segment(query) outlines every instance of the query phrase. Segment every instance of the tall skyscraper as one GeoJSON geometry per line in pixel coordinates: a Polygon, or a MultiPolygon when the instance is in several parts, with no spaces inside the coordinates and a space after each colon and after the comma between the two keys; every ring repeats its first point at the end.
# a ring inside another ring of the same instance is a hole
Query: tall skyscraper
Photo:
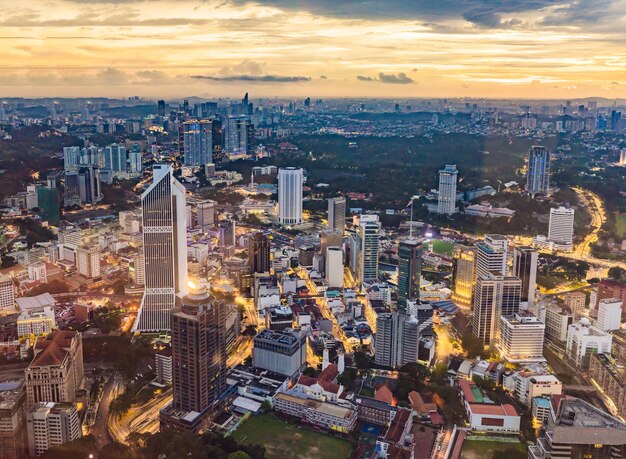
{"type": "Polygon", "coordinates": [[[358,258],[358,269],[357,276],[359,284],[374,282],[378,279],[379,255],[379,240],[380,224],[376,215],[361,215],[360,224],[358,228],[357,233],[359,243],[358,258]]]}
{"type": "Polygon", "coordinates": [[[437,212],[440,214],[445,214],[450,215],[456,213],[456,195],[458,172],[456,165],[446,165],[445,168],[439,171],[439,191],[437,212]]]}
{"type": "Polygon", "coordinates": [[[521,300],[521,280],[516,277],[500,275],[498,272],[478,275],[475,288],[474,297],[473,326],[473,334],[487,345],[498,340],[501,316],[513,315],[518,312],[521,300]]]}
{"type": "Polygon", "coordinates": [[[203,413],[217,400],[225,388],[226,360],[225,307],[223,303],[210,297],[206,290],[192,287],[190,292],[180,300],[179,304],[171,313],[172,351],[173,409],[181,411],[203,413]]]}
{"type": "Polygon", "coordinates": [[[166,109],[166,105],[164,100],[159,100],[157,104],[157,114],[160,116],[165,116],[166,109]]]}
{"type": "Polygon", "coordinates": [[[173,177],[173,170],[169,165],[157,164],[153,166],[153,183],[142,195],[141,200],[142,206],[145,285],[144,297],[136,320],[133,326],[133,331],[161,331],[170,329],[170,312],[174,308],[176,296],[185,294],[187,290],[187,259],[185,209],[186,205],[185,188],[173,177]]]}
{"type": "Polygon", "coordinates": [[[302,223],[302,199],[304,175],[303,169],[291,167],[280,168],[278,174],[278,199],[279,211],[278,222],[282,225],[296,225],[302,223]]]}
{"type": "Polygon", "coordinates": [[[248,252],[249,256],[248,263],[251,270],[256,273],[260,273],[269,272],[270,268],[270,243],[268,237],[260,232],[255,234],[249,239],[248,252]]]}
{"type": "Polygon", "coordinates": [[[80,158],[81,150],[79,146],[73,146],[69,147],[63,147],[64,161],[64,171],[73,171],[77,170],[79,164],[80,158]]]}
{"type": "Polygon", "coordinates": [[[382,313],[378,315],[376,322],[377,331],[374,338],[375,354],[374,360],[376,364],[391,368],[398,368],[410,363],[414,363],[418,361],[420,336],[419,329],[419,323],[416,317],[402,312],[394,312],[392,313],[382,313]]]}
{"type": "Polygon", "coordinates": [[[346,199],[343,197],[337,197],[328,199],[328,223],[327,228],[331,230],[337,230],[343,233],[345,229],[346,215],[346,199]]]}
{"type": "Polygon", "coordinates": [[[112,171],[114,175],[122,175],[126,173],[128,168],[127,165],[127,160],[128,160],[126,147],[122,144],[112,144],[104,147],[104,168],[112,171]]]}
{"type": "Polygon", "coordinates": [[[343,250],[339,247],[328,247],[325,253],[326,262],[325,269],[325,275],[329,288],[339,288],[343,287],[344,274],[343,257],[343,250]]]}
{"type": "Polygon", "coordinates": [[[574,209],[562,207],[550,209],[550,213],[548,237],[548,241],[565,246],[570,246],[573,244],[574,222],[574,209]]]}
{"type": "Polygon", "coordinates": [[[453,286],[451,298],[458,305],[469,309],[473,303],[473,295],[475,278],[476,264],[477,248],[469,246],[455,245],[453,253],[454,258],[453,267],[453,286]]]}
{"type": "Polygon", "coordinates": [[[59,192],[57,188],[49,187],[39,187],[37,190],[38,202],[38,206],[41,210],[43,219],[48,221],[49,225],[58,225],[60,221],[60,209],[59,192]]]}
{"type": "Polygon", "coordinates": [[[513,253],[513,276],[518,277],[522,283],[522,289],[521,300],[525,309],[529,310],[533,310],[535,297],[538,260],[538,252],[531,247],[515,247],[513,253]]]}
{"type": "Polygon", "coordinates": [[[505,276],[507,272],[508,240],[505,236],[494,234],[487,234],[483,241],[476,244],[477,249],[476,266],[476,278],[483,275],[494,272],[505,276]]]}
{"type": "Polygon", "coordinates": [[[232,246],[236,245],[236,224],[234,220],[222,220],[219,225],[219,239],[221,247],[232,246]]]}
{"type": "Polygon", "coordinates": [[[95,204],[103,199],[101,191],[99,175],[99,170],[94,166],[83,166],[79,168],[78,175],[78,184],[81,203],[95,204]]]}
{"type": "Polygon", "coordinates": [[[531,146],[529,153],[529,157],[527,175],[526,191],[533,195],[538,193],[543,194],[547,194],[549,190],[550,162],[550,153],[545,147],[539,146],[531,146]]]}
{"type": "Polygon", "coordinates": [[[143,165],[141,145],[138,143],[134,143],[131,147],[128,154],[129,168],[129,172],[134,176],[140,176],[143,172],[143,165]]]}
{"type": "Polygon", "coordinates": [[[252,153],[254,138],[254,132],[252,123],[249,116],[243,115],[241,116],[230,116],[225,119],[224,124],[224,152],[228,158],[233,159],[244,157],[252,153]]]}
{"type": "Polygon", "coordinates": [[[423,246],[422,241],[415,239],[407,239],[399,242],[398,249],[399,268],[398,273],[398,302],[397,300],[398,309],[403,310],[406,308],[407,300],[419,299],[423,246]]]}
{"type": "Polygon", "coordinates": [[[184,162],[185,166],[203,166],[212,162],[213,143],[212,138],[212,124],[211,120],[191,120],[183,123],[184,162]]]}

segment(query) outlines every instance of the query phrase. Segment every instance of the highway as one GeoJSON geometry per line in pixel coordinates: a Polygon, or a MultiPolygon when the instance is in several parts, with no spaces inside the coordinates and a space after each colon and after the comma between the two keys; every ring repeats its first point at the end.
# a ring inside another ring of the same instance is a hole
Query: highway
{"type": "Polygon", "coordinates": [[[170,389],[140,406],[134,406],[123,416],[119,418],[113,415],[109,415],[107,424],[109,433],[114,441],[123,444],[128,444],[127,437],[131,432],[146,433],[153,433],[158,431],[159,417],[159,411],[172,402],[172,390],[170,389]]]}

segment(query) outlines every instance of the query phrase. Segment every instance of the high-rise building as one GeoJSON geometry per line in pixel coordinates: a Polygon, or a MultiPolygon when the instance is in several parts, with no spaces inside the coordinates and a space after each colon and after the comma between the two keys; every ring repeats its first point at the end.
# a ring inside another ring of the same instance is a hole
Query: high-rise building
{"type": "Polygon", "coordinates": [[[291,167],[280,168],[278,174],[278,202],[279,208],[278,223],[282,225],[296,225],[302,223],[302,198],[304,177],[304,173],[303,169],[291,167]]]}
{"type": "Polygon", "coordinates": [[[263,330],[256,335],[254,339],[253,358],[253,367],[268,370],[272,372],[292,378],[296,378],[306,365],[306,353],[307,355],[306,335],[302,330],[289,328],[282,330],[273,330],[267,329],[263,330]]]}
{"type": "Polygon", "coordinates": [[[60,207],[59,192],[57,188],[49,187],[40,187],[37,189],[38,201],[38,206],[41,211],[42,219],[46,220],[51,225],[58,225],[60,221],[60,207]]]}
{"type": "Polygon", "coordinates": [[[513,276],[518,277],[522,282],[522,293],[521,300],[525,309],[532,310],[534,306],[536,287],[536,282],[538,262],[538,252],[531,247],[515,247],[513,253],[513,276]]]}
{"type": "Polygon", "coordinates": [[[359,245],[358,256],[358,269],[357,276],[359,284],[370,283],[378,280],[379,256],[379,241],[380,223],[377,215],[361,216],[360,223],[357,232],[359,245]]]}
{"type": "Polygon", "coordinates": [[[339,231],[343,234],[345,229],[346,217],[346,199],[343,197],[337,197],[328,199],[328,223],[327,228],[331,230],[335,230],[339,231]]]}
{"type": "Polygon", "coordinates": [[[419,344],[420,338],[419,327],[419,323],[416,317],[402,312],[395,312],[393,313],[382,313],[378,315],[376,322],[377,331],[374,338],[375,354],[374,360],[376,364],[391,368],[398,368],[410,363],[414,363],[418,361],[419,357],[419,344]]]}
{"type": "Polygon", "coordinates": [[[76,398],[76,393],[81,387],[83,376],[83,357],[82,338],[80,332],[68,331],[56,331],[45,337],[40,338],[35,342],[33,359],[25,370],[26,391],[29,405],[41,402],[73,402],[76,398]]]}
{"type": "Polygon", "coordinates": [[[453,266],[453,286],[451,298],[458,306],[466,308],[470,308],[473,303],[473,296],[475,276],[476,264],[477,248],[469,246],[455,245],[453,252],[454,259],[453,266]]]}
{"type": "Polygon", "coordinates": [[[483,241],[476,244],[477,249],[476,264],[476,278],[494,271],[500,275],[507,275],[508,240],[505,236],[494,234],[487,234],[483,241]]]}
{"type": "Polygon", "coordinates": [[[504,357],[507,361],[512,363],[531,362],[544,362],[543,351],[545,325],[535,316],[516,313],[512,315],[504,315],[500,317],[500,333],[498,346],[504,357]]]}
{"type": "Polygon", "coordinates": [[[7,310],[12,310],[15,306],[15,289],[13,281],[11,278],[1,273],[0,274],[0,311],[7,310]]]}
{"type": "Polygon", "coordinates": [[[270,242],[267,236],[260,232],[250,237],[248,244],[248,264],[252,272],[258,273],[269,272],[271,263],[270,256],[270,242]]]}
{"type": "Polygon", "coordinates": [[[165,116],[166,110],[166,104],[164,100],[159,100],[157,103],[157,112],[158,116],[165,116]]]}
{"type": "Polygon", "coordinates": [[[104,148],[104,168],[112,171],[114,175],[121,175],[126,173],[128,169],[127,164],[128,157],[125,145],[121,144],[111,144],[104,148]]]}
{"type": "Polygon", "coordinates": [[[398,258],[399,262],[398,275],[398,299],[397,301],[398,309],[404,310],[406,307],[407,300],[419,299],[421,272],[423,245],[422,241],[415,239],[408,239],[406,240],[401,240],[398,245],[398,258]]]}
{"type": "Polygon", "coordinates": [[[325,273],[329,288],[339,288],[343,287],[344,274],[343,259],[343,250],[339,247],[328,247],[325,254],[326,262],[325,273]]]}
{"type": "Polygon", "coordinates": [[[445,168],[439,171],[439,188],[437,212],[440,214],[445,214],[450,215],[457,212],[456,203],[456,195],[458,172],[456,165],[446,165],[445,168]]]}
{"type": "Polygon", "coordinates": [[[564,298],[565,304],[574,314],[580,316],[586,307],[587,295],[583,292],[575,292],[567,293],[564,298]]]}
{"type": "Polygon", "coordinates": [[[550,167],[550,153],[545,147],[539,146],[532,146],[529,151],[529,155],[527,175],[526,191],[532,194],[547,194],[549,191],[550,167]]]}
{"type": "Polygon", "coordinates": [[[550,215],[548,237],[548,241],[552,242],[560,246],[571,247],[573,243],[574,225],[574,209],[562,207],[550,209],[550,215]]]}
{"type": "Polygon", "coordinates": [[[224,124],[224,151],[228,158],[235,159],[245,157],[251,154],[254,141],[254,127],[248,115],[243,115],[239,116],[230,116],[225,119],[224,124]]]}
{"type": "Polygon", "coordinates": [[[608,299],[603,299],[599,301],[598,308],[597,327],[604,331],[620,330],[621,325],[622,301],[618,298],[612,298],[608,299]]]}
{"type": "Polygon", "coordinates": [[[89,247],[79,247],[76,251],[76,264],[78,273],[83,276],[90,278],[95,278],[100,277],[101,273],[100,260],[100,252],[99,247],[95,246],[89,247]]]}
{"type": "Polygon", "coordinates": [[[567,333],[566,350],[566,355],[579,367],[585,369],[589,367],[590,356],[597,353],[601,353],[610,354],[612,346],[612,335],[596,326],[592,325],[588,318],[583,317],[579,322],[569,325],[567,333]]]}
{"type": "Polygon", "coordinates": [[[27,446],[26,439],[26,395],[23,387],[24,381],[19,380],[12,382],[5,382],[0,387],[0,458],[7,459],[21,459],[27,456],[26,448],[27,446]]]}
{"type": "Polygon", "coordinates": [[[196,218],[198,226],[206,233],[209,229],[215,227],[215,206],[216,202],[211,200],[205,200],[197,203],[196,208],[196,218]]]}
{"type": "Polygon", "coordinates": [[[78,179],[79,192],[81,203],[95,204],[103,199],[101,191],[98,169],[94,166],[85,166],[79,168],[78,179]]]}
{"type": "Polygon", "coordinates": [[[42,455],[51,448],[57,446],[76,440],[82,437],[82,429],[76,405],[72,403],[64,403],[45,402],[35,404],[28,410],[27,417],[27,425],[29,452],[30,456],[37,457],[42,455]]]}
{"type": "Polygon", "coordinates": [[[80,158],[81,150],[79,146],[73,146],[69,147],[63,147],[64,161],[64,171],[73,171],[77,170],[79,164],[80,158]]]}
{"type": "Polygon", "coordinates": [[[188,295],[182,298],[179,305],[171,312],[173,408],[181,411],[203,413],[217,401],[225,388],[226,363],[225,308],[223,303],[210,297],[204,289],[192,288],[188,295]]]}
{"type": "Polygon", "coordinates": [[[477,276],[474,297],[473,328],[473,334],[477,337],[486,345],[498,341],[501,316],[509,316],[519,312],[521,297],[521,280],[516,277],[502,275],[498,273],[488,273],[477,276]]]}
{"type": "Polygon", "coordinates": [[[619,166],[626,166],[626,148],[622,148],[621,150],[620,148],[620,152],[619,163],[618,161],[619,166]]]}
{"type": "Polygon", "coordinates": [[[142,205],[143,245],[145,269],[145,291],[137,318],[133,326],[133,331],[158,331],[170,329],[170,311],[174,308],[176,296],[185,294],[187,290],[187,256],[185,214],[186,201],[185,188],[173,177],[173,168],[164,164],[158,164],[153,167],[153,184],[142,194],[141,201],[142,205]]]}
{"type": "Polygon", "coordinates": [[[236,224],[234,220],[222,220],[219,225],[219,236],[220,246],[223,247],[233,246],[236,245],[236,224]]]}
{"type": "Polygon", "coordinates": [[[212,131],[212,124],[211,120],[192,120],[183,122],[184,163],[187,166],[203,166],[213,162],[212,154],[213,150],[212,131]]]}
{"type": "Polygon", "coordinates": [[[590,298],[590,308],[596,308],[600,300],[610,298],[620,298],[625,306],[626,304],[626,283],[619,282],[611,279],[602,279],[598,285],[596,294],[590,298]]]}
{"type": "Polygon", "coordinates": [[[143,172],[143,168],[142,151],[140,143],[134,143],[131,147],[128,153],[128,157],[129,165],[128,170],[131,175],[136,176],[140,176],[143,172]]]}

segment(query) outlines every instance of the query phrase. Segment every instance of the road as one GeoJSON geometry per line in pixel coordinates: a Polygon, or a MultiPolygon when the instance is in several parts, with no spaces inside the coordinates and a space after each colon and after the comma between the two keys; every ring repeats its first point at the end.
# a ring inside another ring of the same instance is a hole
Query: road
{"type": "Polygon", "coordinates": [[[158,427],[159,411],[172,402],[172,392],[170,388],[168,391],[140,406],[134,406],[125,415],[120,418],[113,415],[109,415],[107,423],[109,432],[114,441],[123,444],[128,444],[127,437],[131,432],[146,433],[153,433],[158,431],[158,427]]]}
{"type": "Polygon", "coordinates": [[[237,339],[237,341],[233,347],[233,352],[228,356],[227,361],[227,367],[231,368],[243,362],[246,358],[250,356],[252,352],[253,342],[253,337],[241,335],[237,339]]]}
{"type": "Polygon", "coordinates": [[[111,442],[111,439],[107,427],[107,423],[111,401],[117,396],[118,388],[120,383],[119,379],[119,375],[116,373],[106,384],[103,389],[103,394],[99,405],[95,424],[91,427],[90,432],[95,438],[98,451],[111,442]]]}

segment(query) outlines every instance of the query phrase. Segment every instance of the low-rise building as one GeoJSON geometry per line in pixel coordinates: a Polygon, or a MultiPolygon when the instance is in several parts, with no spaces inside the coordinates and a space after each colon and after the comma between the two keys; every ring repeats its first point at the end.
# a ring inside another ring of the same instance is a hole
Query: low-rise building
{"type": "Polygon", "coordinates": [[[545,325],[535,316],[518,313],[513,315],[501,317],[500,332],[498,347],[507,361],[515,363],[528,362],[536,362],[545,361],[543,354],[543,349],[545,325]]]}
{"type": "Polygon", "coordinates": [[[353,430],[357,421],[357,411],[352,407],[346,406],[347,401],[342,405],[335,404],[307,398],[290,393],[279,393],[276,397],[274,403],[274,409],[280,413],[295,417],[307,422],[313,425],[327,430],[346,434],[353,430]]]}
{"type": "Polygon", "coordinates": [[[155,367],[156,379],[158,383],[163,384],[172,385],[172,352],[170,347],[167,348],[163,349],[155,354],[155,367]]]}
{"type": "Polygon", "coordinates": [[[72,403],[61,403],[47,402],[45,403],[37,403],[32,406],[28,412],[27,417],[27,425],[29,452],[31,456],[40,456],[52,447],[56,446],[76,440],[82,436],[82,430],[76,406],[72,403]]]}
{"type": "Polygon", "coordinates": [[[0,383],[0,458],[7,459],[20,459],[26,456],[26,394],[24,388],[24,380],[0,383]]]}
{"type": "Polygon", "coordinates": [[[601,390],[603,394],[611,400],[614,405],[618,415],[621,417],[626,417],[626,372],[623,364],[615,360],[611,355],[605,354],[596,354],[591,356],[589,368],[589,375],[601,390]]]}
{"type": "Polygon", "coordinates": [[[258,333],[254,338],[253,359],[253,366],[256,368],[261,368],[293,378],[297,376],[306,364],[306,336],[301,330],[293,329],[288,329],[277,331],[266,329],[258,333]]]}

